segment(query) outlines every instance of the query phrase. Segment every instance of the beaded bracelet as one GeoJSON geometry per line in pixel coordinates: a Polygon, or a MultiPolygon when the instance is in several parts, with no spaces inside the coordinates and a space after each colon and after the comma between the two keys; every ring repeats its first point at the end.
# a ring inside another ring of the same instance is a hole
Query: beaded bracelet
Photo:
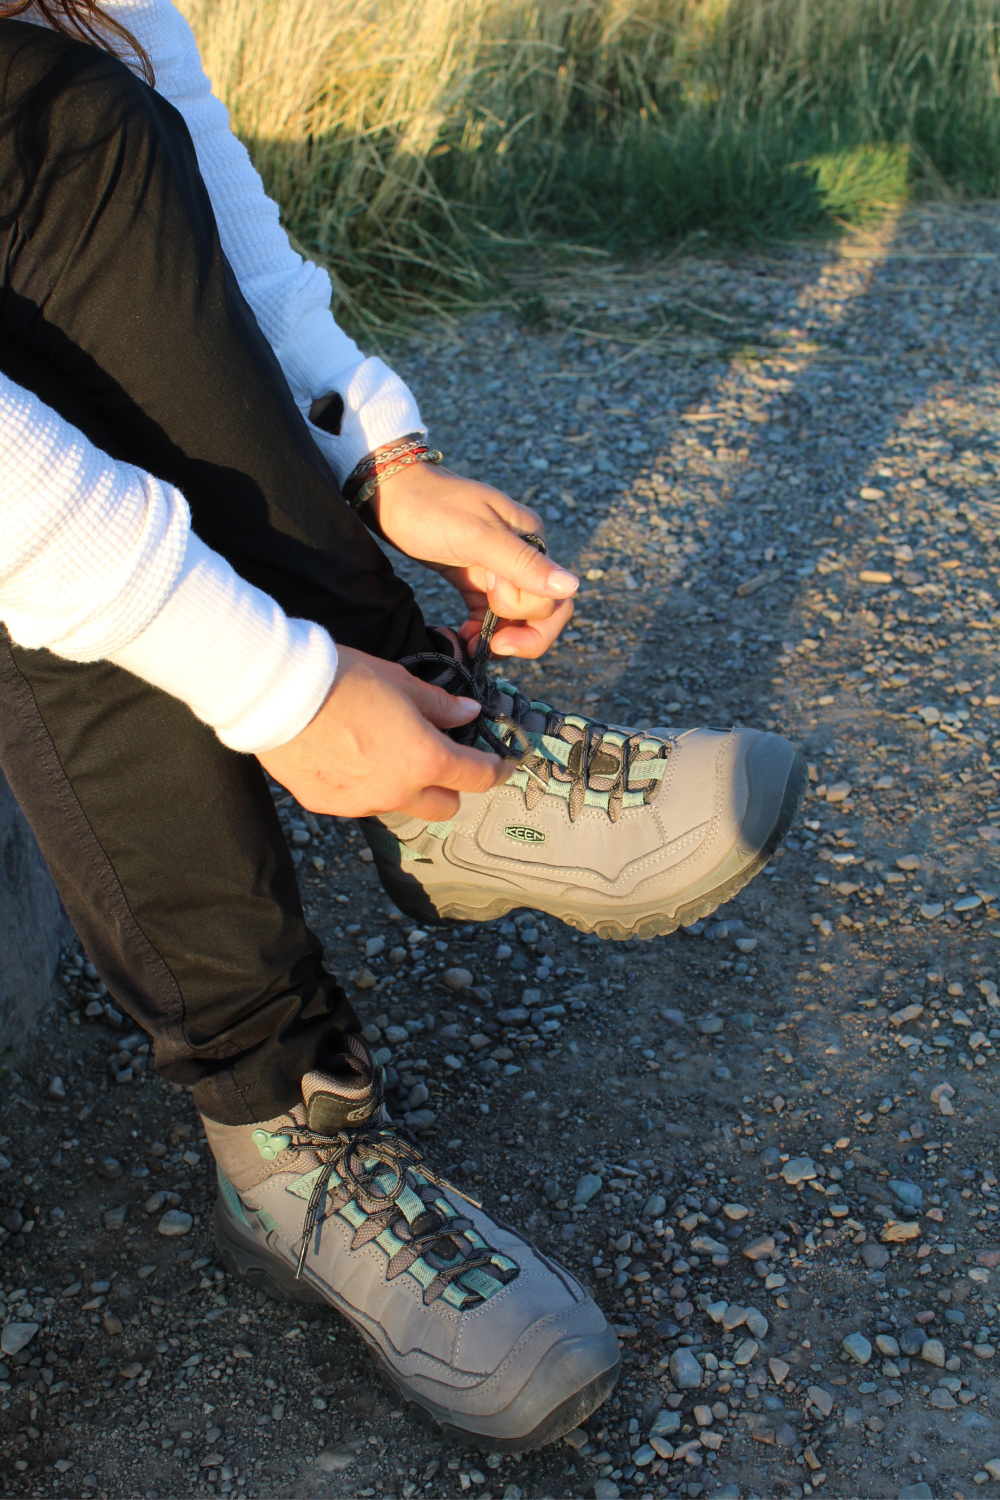
{"type": "Polygon", "coordinates": [[[390,467],[394,473],[414,462],[421,461],[442,462],[442,455],[432,458],[423,433],[411,433],[380,448],[363,459],[350,474],[342,487],[342,493],[346,501],[355,508],[365,503],[374,493],[379,481],[389,476],[390,467]]]}

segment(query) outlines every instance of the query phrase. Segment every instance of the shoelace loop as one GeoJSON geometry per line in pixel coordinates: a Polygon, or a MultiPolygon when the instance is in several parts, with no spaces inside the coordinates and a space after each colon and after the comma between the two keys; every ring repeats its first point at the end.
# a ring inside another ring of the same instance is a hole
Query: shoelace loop
{"type": "MultiPolygon", "coordinates": [[[[422,1257],[435,1273],[432,1281],[424,1288],[423,1299],[426,1305],[438,1298],[452,1282],[474,1270],[482,1271],[503,1284],[518,1274],[517,1267],[508,1272],[492,1259],[498,1253],[486,1244],[481,1247],[462,1242],[467,1231],[474,1230],[473,1220],[453,1212],[449,1218],[434,1205],[440,1189],[447,1188],[478,1209],[480,1205],[426,1166],[417,1140],[404,1126],[373,1122],[331,1137],[302,1127],[288,1127],[283,1133],[291,1139],[286,1149],[294,1153],[314,1153],[320,1157],[321,1169],[315,1179],[305,1213],[295,1277],[300,1279],[331,1176],[336,1171],[341,1180],[330,1193],[334,1213],[352,1200],[366,1217],[355,1233],[352,1249],[359,1248],[389,1228],[403,1244],[387,1265],[387,1279],[395,1278],[422,1257]],[[410,1188],[425,1204],[425,1210],[410,1223],[397,1202],[405,1188],[410,1188]],[[385,1186],[386,1168],[393,1178],[392,1186],[385,1186]],[[424,1180],[421,1184],[407,1174],[412,1171],[424,1180]]],[[[462,1286],[461,1291],[472,1301],[482,1300],[478,1294],[462,1286]]]]}

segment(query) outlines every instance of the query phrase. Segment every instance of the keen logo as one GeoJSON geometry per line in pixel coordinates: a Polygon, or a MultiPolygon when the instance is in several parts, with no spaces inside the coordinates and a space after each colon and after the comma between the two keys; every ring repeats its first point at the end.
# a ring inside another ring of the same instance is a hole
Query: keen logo
{"type": "Polygon", "coordinates": [[[545,833],[532,827],[520,825],[507,825],[504,830],[506,836],[516,841],[528,843],[543,843],[546,839],[545,833]]]}

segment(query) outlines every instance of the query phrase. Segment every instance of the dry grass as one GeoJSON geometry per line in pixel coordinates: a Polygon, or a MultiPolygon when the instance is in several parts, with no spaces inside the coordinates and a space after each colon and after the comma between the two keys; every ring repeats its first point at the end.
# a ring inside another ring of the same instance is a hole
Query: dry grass
{"type": "Polygon", "coordinates": [[[347,298],[362,297],[367,309],[420,307],[425,296],[477,292],[489,262],[527,241],[571,241],[623,249],[654,245],[697,229],[727,236],[779,236],[843,219],[859,221],[917,192],[995,193],[1000,172],[997,52],[1000,0],[367,0],[182,0],[199,37],[205,64],[297,239],[332,268],[347,298]]]}

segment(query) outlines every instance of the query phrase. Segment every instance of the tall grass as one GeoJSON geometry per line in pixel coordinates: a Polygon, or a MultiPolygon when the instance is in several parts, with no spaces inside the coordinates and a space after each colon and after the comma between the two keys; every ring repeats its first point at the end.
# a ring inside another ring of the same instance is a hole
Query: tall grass
{"type": "Polygon", "coordinates": [[[363,289],[365,303],[416,301],[430,285],[475,289],[488,254],[541,237],[624,249],[658,244],[699,228],[730,236],[779,236],[841,219],[859,221],[914,193],[947,187],[964,194],[995,194],[1000,182],[1000,0],[182,0],[199,39],[207,69],[299,242],[331,267],[347,295],[363,289]]]}

